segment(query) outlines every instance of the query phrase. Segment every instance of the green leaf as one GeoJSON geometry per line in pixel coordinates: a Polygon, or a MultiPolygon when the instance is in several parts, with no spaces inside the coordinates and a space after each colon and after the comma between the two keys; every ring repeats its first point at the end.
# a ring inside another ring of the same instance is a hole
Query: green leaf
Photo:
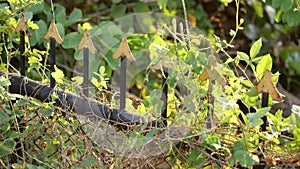
{"type": "Polygon", "coordinates": [[[238,50],[237,55],[238,56],[240,57],[240,60],[246,61],[248,64],[250,60],[248,55],[246,53],[242,52],[239,52],[238,50]]]}
{"type": "Polygon", "coordinates": [[[154,40],[149,46],[150,55],[150,59],[153,60],[157,58],[161,58],[162,54],[167,52],[169,50],[165,47],[167,47],[167,42],[165,42],[160,36],[156,36],[155,35],[154,40]]]}
{"type": "Polygon", "coordinates": [[[244,150],[239,150],[235,152],[234,151],[233,157],[235,160],[235,162],[239,162],[242,167],[250,167],[254,165],[259,163],[259,159],[258,156],[252,154],[244,150]]]}
{"type": "Polygon", "coordinates": [[[4,111],[0,111],[0,125],[2,122],[9,121],[10,120],[10,116],[7,115],[4,111]]]}
{"type": "Polygon", "coordinates": [[[25,15],[26,20],[32,20],[33,14],[31,11],[26,11],[28,12],[24,12],[24,17],[25,15]]]}
{"type": "Polygon", "coordinates": [[[235,141],[233,148],[234,151],[242,150],[246,150],[245,144],[244,140],[240,140],[236,142],[235,141]]]}
{"type": "Polygon", "coordinates": [[[76,32],[72,32],[72,33],[67,34],[64,39],[64,41],[62,45],[63,48],[68,49],[74,49],[79,43],[82,37],[82,35],[81,35],[76,32]]]}
{"type": "Polygon", "coordinates": [[[236,60],[234,59],[230,57],[231,58],[228,58],[224,64],[226,65],[236,60]]]}
{"type": "Polygon", "coordinates": [[[250,52],[250,60],[256,56],[259,52],[262,46],[262,39],[261,38],[259,39],[255,42],[254,43],[251,47],[250,52]]]}
{"type": "Polygon", "coordinates": [[[112,56],[113,53],[112,50],[110,50],[105,54],[107,55],[102,55],[102,52],[101,54],[105,60],[106,60],[109,65],[113,70],[117,69],[117,67],[118,67],[120,63],[120,59],[114,59],[112,56]]]}
{"type": "MultiPolygon", "coordinates": [[[[55,10],[55,19],[57,23],[62,23],[64,25],[66,22],[66,11],[65,7],[59,4],[56,4],[55,7],[56,7],[55,10]]],[[[53,17],[52,19],[54,19],[53,17]]]]}
{"type": "Polygon", "coordinates": [[[16,144],[16,143],[13,139],[9,138],[0,143],[0,157],[4,157],[10,154],[14,151],[16,144]]]}
{"type": "Polygon", "coordinates": [[[226,6],[227,7],[229,3],[230,3],[234,0],[219,0],[220,2],[224,4],[224,6],[226,6]]]}
{"type": "Polygon", "coordinates": [[[11,84],[9,80],[10,79],[8,79],[3,76],[1,76],[0,79],[0,86],[4,86],[2,87],[7,86],[9,86],[11,84]]]}
{"type": "Polygon", "coordinates": [[[88,167],[97,162],[97,159],[94,157],[90,157],[86,158],[83,162],[82,161],[80,165],[84,167],[88,167]]]}
{"type": "Polygon", "coordinates": [[[150,103],[152,106],[154,112],[158,114],[160,114],[161,110],[163,106],[163,101],[157,98],[160,98],[162,93],[161,90],[157,89],[155,89],[151,92],[150,97],[150,103]]]}
{"type": "MultiPolygon", "coordinates": [[[[37,31],[36,29],[34,33],[38,44],[40,44],[44,41],[43,38],[46,33],[48,28],[47,27],[47,23],[46,25],[45,21],[41,20],[40,19],[37,23],[39,27],[39,28],[37,31]]],[[[30,37],[29,39],[31,39],[30,37]]]]}
{"type": "Polygon", "coordinates": [[[241,83],[246,86],[250,88],[253,87],[254,87],[252,82],[248,80],[242,80],[241,83]]]}
{"type": "Polygon", "coordinates": [[[262,108],[257,110],[257,112],[253,113],[248,113],[247,116],[247,120],[248,118],[247,123],[248,123],[254,127],[261,125],[264,122],[261,119],[261,117],[265,116],[269,110],[271,108],[267,107],[266,108],[262,108]]]}
{"type": "Polygon", "coordinates": [[[34,14],[37,14],[43,12],[44,9],[45,11],[46,6],[45,8],[45,3],[40,3],[42,4],[37,4],[30,7],[29,7],[28,11],[30,11],[34,14]]]}
{"type": "Polygon", "coordinates": [[[261,79],[267,69],[270,70],[272,70],[272,58],[270,54],[267,54],[261,57],[263,58],[261,59],[256,67],[256,73],[258,77],[258,79],[261,79]]]}
{"type": "Polygon", "coordinates": [[[22,164],[20,163],[22,162],[18,162],[13,164],[12,163],[12,168],[15,169],[23,169],[24,168],[22,164]]]}
{"type": "Polygon", "coordinates": [[[189,153],[190,154],[189,158],[191,161],[195,161],[199,159],[198,158],[201,154],[201,152],[197,150],[191,149],[189,153]]]}
{"type": "Polygon", "coordinates": [[[8,122],[6,122],[2,125],[1,130],[4,132],[9,131],[11,127],[10,124],[9,120],[8,122]]]}
{"type": "Polygon", "coordinates": [[[189,161],[191,161],[191,166],[189,167],[194,167],[195,165],[195,167],[200,165],[201,164],[205,162],[206,157],[202,155],[203,154],[199,151],[194,149],[191,149],[189,153],[189,161]]]}
{"type": "Polygon", "coordinates": [[[152,139],[153,139],[153,138],[157,132],[157,130],[158,129],[155,128],[151,129],[149,133],[145,136],[144,137],[143,139],[145,140],[145,143],[152,139]]]}
{"type": "Polygon", "coordinates": [[[122,4],[117,5],[113,4],[111,8],[112,10],[111,14],[110,15],[115,19],[119,18],[124,16],[126,11],[126,7],[122,4]]]}
{"type": "Polygon", "coordinates": [[[257,1],[253,3],[253,6],[256,12],[259,17],[263,17],[263,3],[259,1],[257,1]]]}
{"type": "Polygon", "coordinates": [[[207,144],[211,146],[211,148],[214,148],[216,150],[221,147],[220,144],[221,146],[220,140],[217,134],[213,133],[209,135],[205,138],[206,145],[207,144]]]}
{"type": "Polygon", "coordinates": [[[159,9],[166,9],[168,2],[168,0],[157,0],[157,3],[159,7],[159,9]]]}
{"type": "Polygon", "coordinates": [[[101,90],[103,88],[107,89],[107,86],[105,81],[99,81],[94,77],[92,77],[91,82],[97,89],[101,90]]]}
{"type": "Polygon", "coordinates": [[[62,39],[64,39],[65,35],[65,29],[63,24],[58,22],[57,24],[56,22],[57,29],[62,39]]]}
{"type": "Polygon", "coordinates": [[[272,0],[272,6],[275,8],[277,8],[281,6],[281,2],[284,0],[272,0]]]}
{"type": "Polygon", "coordinates": [[[251,87],[247,92],[246,94],[250,97],[253,97],[258,95],[258,93],[256,87],[251,87]]]}
{"type": "Polygon", "coordinates": [[[63,82],[64,75],[63,71],[62,71],[55,66],[57,65],[54,65],[55,72],[52,72],[51,75],[55,80],[58,84],[62,84],[63,82]]]}
{"type": "Polygon", "coordinates": [[[288,11],[284,13],[283,12],[282,19],[283,21],[287,23],[289,27],[291,27],[300,23],[300,19],[299,21],[300,16],[300,12],[298,11],[288,10],[290,11],[288,11]]]}
{"type": "Polygon", "coordinates": [[[141,2],[137,2],[139,3],[136,3],[133,9],[134,9],[134,12],[139,13],[143,12],[147,12],[150,11],[149,6],[146,4],[141,2]]]}
{"type": "Polygon", "coordinates": [[[294,130],[295,141],[299,143],[300,139],[300,129],[299,128],[294,130]]]}
{"type": "Polygon", "coordinates": [[[293,0],[282,0],[281,2],[281,6],[280,6],[282,11],[285,12],[286,12],[291,9],[293,4],[293,0]]]}
{"type": "Polygon", "coordinates": [[[34,165],[30,164],[26,164],[26,168],[31,169],[44,169],[44,167],[34,165]]]}
{"type": "Polygon", "coordinates": [[[64,25],[67,26],[68,26],[80,21],[81,21],[82,17],[82,11],[80,9],[76,8],[74,8],[70,15],[68,20],[66,24],[64,25]]]}
{"type": "Polygon", "coordinates": [[[83,82],[83,77],[81,76],[76,76],[70,79],[77,85],[81,85],[83,82]]]}
{"type": "Polygon", "coordinates": [[[277,23],[281,21],[282,12],[283,11],[279,10],[277,12],[276,10],[275,20],[277,23]]]}
{"type": "Polygon", "coordinates": [[[105,72],[105,66],[100,66],[99,69],[99,71],[98,71],[101,76],[105,76],[106,75],[105,72]]]}
{"type": "Polygon", "coordinates": [[[122,1],[120,0],[112,0],[112,3],[116,4],[122,1]]]}
{"type": "Polygon", "coordinates": [[[49,117],[55,112],[50,108],[41,107],[40,109],[39,107],[39,112],[44,115],[44,116],[49,117]]]}
{"type": "Polygon", "coordinates": [[[76,50],[74,54],[74,59],[77,60],[82,60],[83,58],[83,50],[76,50]]]}

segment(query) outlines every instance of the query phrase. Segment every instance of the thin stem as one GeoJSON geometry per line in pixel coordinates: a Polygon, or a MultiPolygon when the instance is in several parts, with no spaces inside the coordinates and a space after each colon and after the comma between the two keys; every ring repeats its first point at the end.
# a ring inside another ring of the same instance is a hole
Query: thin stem
{"type": "Polygon", "coordinates": [[[44,63],[42,71],[43,72],[42,81],[45,79],[43,78],[47,76],[44,76],[47,74],[45,73],[47,68],[47,63],[48,59],[49,55],[48,57],[49,49],[47,46],[47,55],[46,53],[44,63]]]}
{"type": "Polygon", "coordinates": [[[186,9],[185,2],[186,1],[182,0],[183,9],[184,13],[185,21],[186,29],[188,44],[187,43],[188,48],[190,44],[190,38],[189,34],[190,36],[189,29],[188,22],[186,9]]]}
{"type": "Polygon", "coordinates": [[[214,162],[215,162],[221,165],[229,166],[228,162],[223,161],[214,157],[210,154],[200,148],[201,147],[194,146],[194,144],[192,144],[189,142],[187,142],[190,147],[194,149],[199,151],[206,156],[211,160],[214,162]]]}
{"type": "Polygon", "coordinates": [[[229,43],[229,45],[232,43],[236,36],[238,31],[239,31],[239,28],[241,24],[239,22],[239,2],[240,4],[239,0],[235,0],[236,6],[236,19],[235,17],[236,21],[236,26],[235,33],[234,33],[232,38],[231,39],[229,43]]]}
{"type": "Polygon", "coordinates": [[[52,0],[50,1],[51,3],[51,7],[53,18],[55,21],[55,17],[54,8],[53,1],[52,0]]]}
{"type": "MultiPolygon", "coordinates": [[[[21,147],[19,148],[21,148],[22,158],[22,167],[26,168],[25,167],[25,158],[26,160],[25,155],[25,151],[23,143],[23,138],[19,138],[21,139],[18,139],[20,143],[21,147]]],[[[17,132],[22,133],[22,131],[20,129],[19,123],[17,117],[17,116],[13,110],[14,114],[14,118],[17,131],[17,132]]]]}
{"type": "MultiPolygon", "coordinates": [[[[242,69],[244,68],[242,68],[238,65],[235,66],[238,67],[244,75],[249,82],[252,82],[249,78],[245,71],[242,69]]],[[[222,47],[221,50],[225,55],[226,56],[229,58],[232,58],[222,47]]],[[[252,83],[252,85],[253,85],[253,84],[252,83]]]]}
{"type": "Polygon", "coordinates": [[[37,158],[36,158],[32,156],[27,152],[25,150],[25,153],[26,155],[39,163],[40,163],[47,166],[48,167],[54,169],[54,168],[47,163],[45,163],[37,158]]]}

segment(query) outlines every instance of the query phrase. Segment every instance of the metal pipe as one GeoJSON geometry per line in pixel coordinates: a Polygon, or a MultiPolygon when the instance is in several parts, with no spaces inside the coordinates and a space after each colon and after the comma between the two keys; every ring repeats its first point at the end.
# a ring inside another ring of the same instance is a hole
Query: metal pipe
{"type": "MultiPolygon", "coordinates": [[[[55,38],[51,37],[50,40],[50,71],[51,73],[55,71],[54,69],[55,61],[56,63],[55,52],[55,38]]],[[[54,88],[56,83],[54,78],[53,78],[51,74],[50,75],[50,87],[53,88],[54,88]]]]}
{"type": "Polygon", "coordinates": [[[120,88],[120,111],[124,110],[125,109],[126,101],[126,71],[127,61],[126,56],[121,56],[121,71],[120,88]]]}
{"type": "Polygon", "coordinates": [[[83,60],[84,74],[83,89],[83,93],[87,98],[89,94],[89,88],[88,90],[89,86],[89,51],[87,47],[86,46],[83,50],[83,57],[84,55],[83,60]]]}

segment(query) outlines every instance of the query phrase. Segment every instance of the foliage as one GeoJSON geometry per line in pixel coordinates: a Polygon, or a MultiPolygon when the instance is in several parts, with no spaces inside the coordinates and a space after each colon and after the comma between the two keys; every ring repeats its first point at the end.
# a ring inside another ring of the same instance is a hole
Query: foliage
{"type": "MultiPolygon", "coordinates": [[[[281,69],[276,65],[278,57],[285,65],[284,74],[299,75],[298,58],[300,52],[294,39],[288,44],[276,46],[284,37],[294,35],[299,27],[299,1],[288,0],[284,1],[273,0],[259,1],[222,0],[209,2],[217,5],[218,9],[222,12],[229,8],[236,7],[232,24],[223,29],[222,21],[213,18],[202,3],[195,1],[178,2],[165,0],[158,0],[157,3],[135,1],[127,3],[117,0],[110,2],[102,2],[98,5],[85,3],[89,8],[78,9],[72,4],[49,3],[38,1],[11,1],[0,3],[0,27],[1,39],[0,43],[1,69],[7,73],[17,71],[19,56],[18,46],[20,41],[18,34],[14,32],[20,13],[24,13],[32,36],[26,39],[26,49],[25,54],[28,58],[27,76],[45,83],[49,83],[49,77],[53,76],[58,83],[57,88],[80,95],[82,91],[80,86],[83,80],[80,75],[72,77],[73,73],[67,70],[81,71],[81,66],[75,67],[75,63],[81,64],[83,52],[76,48],[83,34],[84,30],[88,29],[93,41],[100,52],[96,55],[90,54],[90,68],[91,82],[94,86],[92,98],[97,99],[103,103],[116,108],[119,104],[116,98],[117,92],[109,89],[114,81],[114,73],[118,71],[120,61],[112,59],[112,54],[117,48],[123,36],[127,36],[130,47],[137,61],[136,65],[148,67],[136,73],[129,68],[129,72],[133,74],[129,86],[130,90],[143,99],[136,109],[133,105],[136,100],[127,100],[126,110],[158,120],[163,104],[161,100],[161,78],[166,76],[162,68],[156,70],[151,68],[161,62],[165,65],[171,64],[168,73],[167,83],[169,87],[168,100],[168,124],[175,124],[184,134],[177,138],[165,138],[172,143],[180,143],[166,151],[166,162],[176,168],[196,168],[253,167],[264,163],[268,166],[280,167],[284,166],[295,167],[299,166],[300,129],[300,107],[293,106],[293,114],[287,118],[282,118],[282,109],[273,114],[269,113],[271,106],[263,108],[261,104],[261,96],[256,90],[255,85],[262,77],[266,70],[273,70],[273,82],[278,83],[281,69]],[[57,46],[57,65],[51,75],[48,67],[49,42],[43,39],[50,23],[55,18],[59,32],[64,40],[62,46],[57,46]],[[157,30],[150,18],[155,16],[145,13],[141,19],[137,16],[116,20],[128,13],[148,12],[159,11],[172,17],[179,16],[187,19],[165,19],[157,30]],[[231,50],[235,49],[242,33],[253,43],[244,49],[239,50],[233,55],[229,54],[231,50]],[[248,109],[255,106],[256,112],[246,113],[242,111],[237,103],[238,99],[242,101],[248,109]],[[267,131],[260,131],[263,116],[267,116],[268,123],[267,131]],[[189,89],[187,93],[178,96],[176,86],[183,86],[189,89]],[[183,28],[188,29],[185,24],[189,19],[192,32],[184,32],[183,28]],[[226,58],[217,58],[214,49],[226,58]],[[208,79],[202,79],[203,73],[208,72],[208,79]],[[102,17],[100,22],[93,12],[102,17]],[[183,9],[183,2],[186,5],[187,11],[183,9]],[[199,26],[201,32],[192,26],[199,26]],[[112,18],[119,22],[109,22],[112,18]],[[253,76],[248,75],[249,70],[253,76]],[[242,13],[243,9],[248,13],[242,13]]],[[[0,146],[0,162],[3,167],[11,168],[101,168],[107,168],[125,165],[126,155],[114,151],[106,147],[97,146],[97,142],[88,136],[85,124],[74,114],[58,108],[51,103],[44,103],[29,97],[13,94],[8,91],[9,79],[3,75],[0,79],[0,125],[1,129],[0,146]]],[[[148,131],[134,126],[132,130],[117,131],[128,138],[119,148],[124,150],[130,147],[146,145],[149,141],[156,139],[156,135],[163,131],[155,128],[148,131]]],[[[76,2],[82,5],[81,1],[76,2]]]]}
{"type": "MultiPolygon", "coordinates": [[[[285,88],[289,89],[293,88],[299,83],[294,79],[299,76],[299,72],[297,66],[299,51],[297,46],[298,42],[294,37],[297,36],[297,30],[299,30],[299,1],[295,0],[295,1],[290,0],[284,1],[273,0],[269,0],[264,3],[259,1],[254,1],[250,4],[253,8],[249,13],[253,12],[256,16],[247,16],[246,24],[248,25],[245,29],[244,33],[249,39],[254,40],[260,37],[263,37],[264,46],[263,50],[271,53],[272,57],[276,63],[274,64],[274,68],[282,73],[281,79],[281,83],[285,88]],[[251,17],[255,17],[255,19],[251,19],[251,17]],[[286,78],[287,80],[282,79],[286,78]]],[[[293,91],[297,93],[299,92],[297,89],[293,91]]]]}

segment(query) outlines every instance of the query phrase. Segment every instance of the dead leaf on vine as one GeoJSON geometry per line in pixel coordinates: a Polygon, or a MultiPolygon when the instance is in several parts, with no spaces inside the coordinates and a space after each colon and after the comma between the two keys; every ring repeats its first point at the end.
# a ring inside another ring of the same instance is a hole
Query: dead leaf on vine
{"type": "Polygon", "coordinates": [[[201,81],[205,81],[205,80],[209,79],[209,73],[207,69],[203,69],[205,70],[200,74],[199,78],[201,81]]]}
{"type": "Polygon", "coordinates": [[[270,70],[266,70],[261,80],[260,80],[256,86],[256,88],[259,94],[260,93],[265,92],[270,94],[271,97],[275,100],[279,102],[283,101],[283,99],[280,95],[280,94],[277,89],[272,79],[272,75],[270,70]]]}
{"type": "Polygon", "coordinates": [[[266,155],[265,158],[266,163],[274,166],[276,165],[276,160],[270,155],[266,155]]]}

